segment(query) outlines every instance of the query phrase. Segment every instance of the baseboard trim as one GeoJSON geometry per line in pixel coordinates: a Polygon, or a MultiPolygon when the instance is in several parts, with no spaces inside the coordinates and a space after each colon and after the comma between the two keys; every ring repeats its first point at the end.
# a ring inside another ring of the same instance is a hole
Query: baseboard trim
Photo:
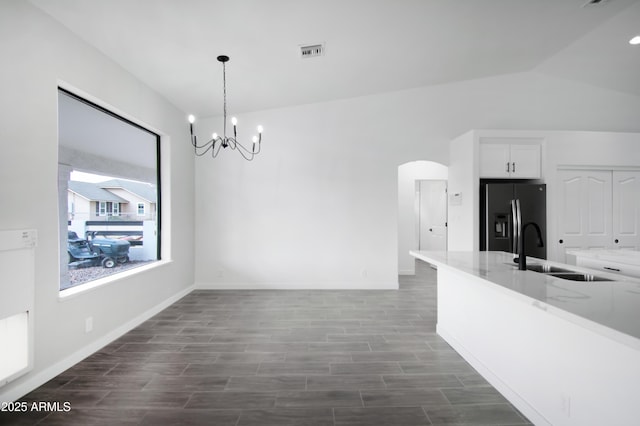
{"type": "Polygon", "coordinates": [[[195,289],[200,290],[396,290],[399,288],[398,279],[386,281],[371,281],[329,282],[251,282],[217,282],[213,283],[207,282],[199,282],[195,284],[195,289]]]}
{"type": "Polygon", "coordinates": [[[8,402],[17,400],[28,393],[39,387],[71,367],[94,353],[106,345],[112,342],[168,307],[191,292],[195,289],[195,285],[191,285],[160,303],[139,315],[95,341],[54,364],[46,368],[31,375],[23,376],[18,384],[11,386],[11,383],[5,385],[11,387],[4,392],[0,392],[0,401],[8,402]]]}

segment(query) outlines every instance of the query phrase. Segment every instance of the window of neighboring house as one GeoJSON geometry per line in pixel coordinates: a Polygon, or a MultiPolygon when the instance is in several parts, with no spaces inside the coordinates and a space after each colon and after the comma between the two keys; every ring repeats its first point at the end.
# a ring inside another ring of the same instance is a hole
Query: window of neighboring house
{"type": "Polygon", "coordinates": [[[99,279],[106,283],[109,277],[125,270],[160,260],[161,225],[160,180],[159,160],[160,136],[103,108],[81,98],[63,89],[59,89],[58,97],[59,107],[59,209],[61,213],[60,270],[60,291],[87,284],[99,279]],[[146,209],[143,200],[151,200],[158,207],[154,214],[143,218],[146,209]]]}

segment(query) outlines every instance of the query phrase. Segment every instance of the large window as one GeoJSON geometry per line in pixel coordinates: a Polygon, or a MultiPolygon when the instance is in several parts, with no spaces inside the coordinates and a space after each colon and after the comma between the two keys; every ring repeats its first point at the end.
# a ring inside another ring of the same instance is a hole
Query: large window
{"type": "Polygon", "coordinates": [[[59,109],[59,170],[60,254],[60,291],[99,280],[106,281],[113,275],[160,259],[160,221],[159,136],[137,124],[63,89],[59,89],[58,97],[59,109]]]}

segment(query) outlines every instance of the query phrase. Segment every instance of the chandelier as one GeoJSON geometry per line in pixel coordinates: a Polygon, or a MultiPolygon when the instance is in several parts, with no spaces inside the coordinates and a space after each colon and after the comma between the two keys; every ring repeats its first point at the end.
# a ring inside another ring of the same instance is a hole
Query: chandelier
{"type": "Polygon", "coordinates": [[[251,150],[237,141],[237,120],[235,116],[230,119],[233,126],[233,137],[226,136],[227,120],[226,91],[226,72],[225,63],[229,61],[229,57],[225,55],[221,55],[216,58],[223,65],[223,98],[224,104],[223,114],[224,118],[223,125],[223,135],[220,136],[213,132],[211,139],[204,144],[198,145],[197,138],[194,134],[194,129],[195,115],[189,115],[188,119],[190,126],[191,143],[194,149],[195,155],[202,156],[210,151],[214,159],[218,154],[221,148],[229,148],[232,150],[237,150],[246,160],[251,161],[260,152],[261,142],[261,137],[263,129],[261,125],[257,126],[258,136],[253,135],[251,150]]]}

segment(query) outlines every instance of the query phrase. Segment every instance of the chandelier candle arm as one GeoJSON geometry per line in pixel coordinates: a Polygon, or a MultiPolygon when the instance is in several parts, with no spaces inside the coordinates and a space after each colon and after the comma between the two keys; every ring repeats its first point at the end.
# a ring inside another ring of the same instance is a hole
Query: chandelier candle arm
{"type": "Polygon", "coordinates": [[[231,120],[233,127],[234,138],[237,138],[237,129],[236,127],[237,123],[237,119],[236,117],[232,117],[231,120]]]}
{"type": "Polygon", "coordinates": [[[191,142],[196,156],[202,156],[211,151],[213,159],[217,156],[221,148],[231,148],[231,150],[237,150],[246,160],[250,161],[261,151],[261,139],[263,128],[260,124],[257,128],[258,132],[258,136],[253,136],[252,140],[253,144],[250,150],[237,141],[237,118],[232,116],[231,121],[233,128],[233,137],[226,137],[227,116],[226,97],[226,70],[225,63],[229,61],[229,57],[225,55],[220,55],[216,59],[223,64],[223,135],[222,137],[213,132],[212,138],[203,145],[198,145],[197,141],[197,137],[194,132],[195,115],[188,115],[191,142]],[[258,146],[256,151],[256,142],[258,146]]]}

